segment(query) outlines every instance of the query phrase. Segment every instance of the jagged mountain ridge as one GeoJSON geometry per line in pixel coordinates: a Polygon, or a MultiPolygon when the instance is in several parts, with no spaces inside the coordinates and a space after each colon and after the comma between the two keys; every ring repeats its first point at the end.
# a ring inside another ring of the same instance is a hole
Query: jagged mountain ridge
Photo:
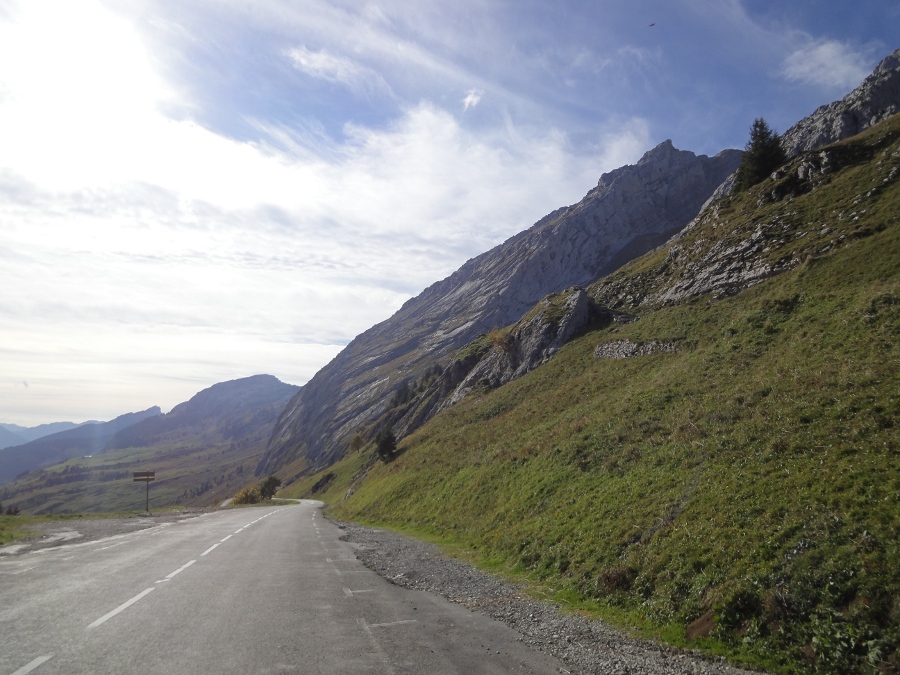
{"type": "Polygon", "coordinates": [[[675,149],[669,140],[645,154],[638,163],[604,174],[582,201],[547,215],[529,229],[464,264],[459,270],[404,304],[395,315],[360,335],[308,382],[284,411],[256,473],[266,473],[305,455],[314,466],[324,466],[340,457],[352,433],[372,423],[382,415],[393,392],[480,334],[516,321],[546,294],[591,281],[660,244],[690,221],[715,187],[738,166],[741,151],[727,150],[711,158],[675,149]]]}
{"type": "Polygon", "coordinates": [[[856,88],[840,100],[819,107],[816,111],[787,130],[782,137],[782,145],[789,157],[849,138],[875,125],[900,111],[900,48],[881,61],[871,74],[856,88]]]}
{"type": "MultiPolygon", "coordinates": [[[[819,148],[854,136],[890,117],[900,111],[900,48],[883,59],[868,77],[857,87],[843,98],[821,106],[788,129],[781,137],[782,146],[789,159],[801,153],[819,148]]],[[[732,174],[715,190],[701,211],[716,201],[732,194],[736,174],[732,174]]]]}

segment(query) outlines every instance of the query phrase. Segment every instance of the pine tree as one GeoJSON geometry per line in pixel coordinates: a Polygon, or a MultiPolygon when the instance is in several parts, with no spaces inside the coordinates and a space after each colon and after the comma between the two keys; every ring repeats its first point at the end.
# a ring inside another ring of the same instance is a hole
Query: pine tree
{"type": "Polygon", "coordinates": [[[743,157],[737,172],[734,189],[735,193],[743,191],[762,181],[776,169],[786,162],[786,155],[781,145],[781,138],[775,131],[771,129],[763,118],[757,118],[753,123],[743,157]]]}
{"type": "Polygon", "coordinates": [[[392,460],[396,449],[396,437],[391,426],[380,432],[376,437],[376,450],[381,459],[386,462],[392,460]]]}

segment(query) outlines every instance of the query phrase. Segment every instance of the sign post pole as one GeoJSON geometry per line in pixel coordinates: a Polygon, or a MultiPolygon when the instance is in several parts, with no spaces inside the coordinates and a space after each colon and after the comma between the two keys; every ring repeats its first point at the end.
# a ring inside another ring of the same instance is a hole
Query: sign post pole
{"type": "Polygon", "coordinates": [[[145,482],[146,486],[146,509],[149,514],[149,483],[155,480],[155,471],[140,471],[132,473],[134,482],[145,482]]]}

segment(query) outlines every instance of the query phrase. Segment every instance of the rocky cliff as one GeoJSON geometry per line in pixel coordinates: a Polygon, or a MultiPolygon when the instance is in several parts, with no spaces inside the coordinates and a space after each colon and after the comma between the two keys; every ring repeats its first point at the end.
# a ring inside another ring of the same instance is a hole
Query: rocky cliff
{"type": "Polygon", "coordinates": [[[884,120],[900,111],[900,48],[883,60],[869,76],[855,89],[842,99],[820,107],[811,115],[800,121],[783,134],[782,144],[790,158],[801,152],[815,149],[853,136],[884,120]]]}
{"type": "Polygon", "coordinates": [[[639,162],[605,174],[581,202],[549,214],[525,231],[463,265],[459,270],[406,303],[394,316],[357,337],[291,400],[279,421],[257,473],[267,473],[304,455],[314,467],[326,466],[341,455],[354,432],[367,430],[388,412],[391,398],[398,389],[415,382],[439,361],[445,366],[454,352],[491,328],[505,326],[518,320],[547,294],[590,282],[664,242],[692,218],[717,185],[736,169],[741,153],[730,149],[710,158],[675,149],[669,140],[645,154],[639,162]]]}

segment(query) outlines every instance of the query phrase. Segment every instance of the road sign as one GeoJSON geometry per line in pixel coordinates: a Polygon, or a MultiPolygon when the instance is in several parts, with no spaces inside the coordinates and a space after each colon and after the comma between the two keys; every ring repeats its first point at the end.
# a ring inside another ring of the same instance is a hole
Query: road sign
{"type": "Polygon", "coordinates": [[[149,482],[154,481],[155,479],[155,471],[139,471],[137,472],[133,472],[133,478],[134,482],[145,482],[147,487],[146,492],[146,507],[149,514],[149,482]]]}

